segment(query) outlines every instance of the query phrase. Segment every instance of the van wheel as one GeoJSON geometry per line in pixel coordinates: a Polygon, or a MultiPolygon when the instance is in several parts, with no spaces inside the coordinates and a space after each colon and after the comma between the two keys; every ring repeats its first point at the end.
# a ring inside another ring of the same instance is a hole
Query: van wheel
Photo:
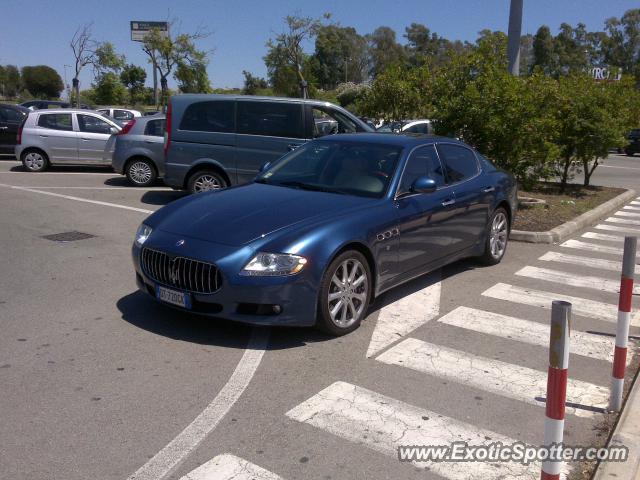
{"type": "Polygon", "coordinates": [[[222,189],[228,187],[228,184],[222,175],[212,170],[203,170],[196,172],[190,176],[187,185],[188,191],[191,193],[198,193],[222,189]]]}
{"type": "Polygon", "coordinates": [[[27,150],[21,155],[21,160],[25,169],[31,172],[40,172],[45,170],[49,167],[49,162],[48,158],[45,153],[39,150],[27,150]]]}
{"type": "Polygon", "coordinates": [[[157,175],[155,168],[151,161],[145,158],[137,158],[128,162],[125,171],[128,181],[133,185],[137,187],[146,187],[151,185],[155,182],[157,175]]]}

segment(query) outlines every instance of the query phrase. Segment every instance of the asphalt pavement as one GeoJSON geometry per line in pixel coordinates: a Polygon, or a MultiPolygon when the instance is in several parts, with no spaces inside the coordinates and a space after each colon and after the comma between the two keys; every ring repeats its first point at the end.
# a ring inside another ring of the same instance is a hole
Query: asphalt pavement
{"type": "MultiPolygon", "coordinates": [[[[417,462],[399,462],[398,445],[440,445],[462,440],[475,444],[494,441],[541,444],[544,424],[549,308],[552,299],[569,299],[574,305],[565,441],[573,445],[602,445],[614,416],[605,412],[611,369],[621,255],[621,236],[640,232],[640,200],[560,245],[510,244],[504,261],[496,267],[482,267],[472,260],[461,261],[377,298],[362,328],[343,338],[331,338],[310,329],[256,328],[182,313],[165,307],[137,291],[129,253],[135,230],[147,214],[183,195],[161,186],[134,190],[108,169],[55,169],[39,174],[25,173],[16,161],[1,161],[0,166],[0,318],[3,334],[0,338],[0,478],[15,479],[289,479],[410,479],[539,478],[539,465],[417,462]],[[53,241],[44,236],[78,231],[91,237],[65,242],[53,241]]],[[[592,182],[640,189],[638,158],[611,155],[592,182]]],[[[640,316],[635,313],[631,334],[640,335],[640,316]]],[[[638,365],[634,359],[627,373],[630,380],[638,365]]]]}

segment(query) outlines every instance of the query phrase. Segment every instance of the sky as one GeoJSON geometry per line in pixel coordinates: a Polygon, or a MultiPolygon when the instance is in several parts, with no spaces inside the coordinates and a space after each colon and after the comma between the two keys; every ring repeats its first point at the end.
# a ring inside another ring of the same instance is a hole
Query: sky
{"type": "MultiPolygon", "coordinates": [[[[345,26],[352,26],[361,34],[369,33],[379,26],[386,25],[394,29],[403,44],[404,28],[413,22],[425,24],[432,31],[449,39],[474,41],[479,31],[486,28],[507,31],[509,0],[325,0],[318,1],[268,0],[218,1],[214,0],[74,0],[0,0],[2,19],[0,31],[0,64],[14,64],[18,66],[45,64],[54,67],[65,79],[65,65],[72,65],[74,58],[69,46],[70,40],[78,26],[92,21],[95,40],[112,42],[119,53],[125,54],[127,61],[147,68],[147,84],[151,85],[151,69],[139,43],[130,40],[130,20],[151,21],[177,20],[171,33],[192,32],[202,26],[212,34],[197,44],[201,50],[213,50],[208,71],[213,87],[241,87],[243,82],[242,70],[247,70],[260,76],[267,76],[262,58],[266,52],[265,42],[283,29],[283,18],[289,14],[318,17],[327,12],[331,12],[333,21],[345,26]]],[[[602,30],[604,20],[613,16],[620,17],[626,10],[640,6],[637,0],[524,0],[523,34],[534,33],[540,25],[546,24],[555,32],[563,21],[572,25],[582,22],[591,30],[602,30]]],[[[93,77],[88,66],[80,75],[81,88],[89,88],[93,77]]],[[[66,67],[66,81],[71,84],[72,68],[66,67]]],[[[313,52],[311,43],[306,50],[313,52]]],[[[176,85],[172,78],[169,86],[176,85]]]]}

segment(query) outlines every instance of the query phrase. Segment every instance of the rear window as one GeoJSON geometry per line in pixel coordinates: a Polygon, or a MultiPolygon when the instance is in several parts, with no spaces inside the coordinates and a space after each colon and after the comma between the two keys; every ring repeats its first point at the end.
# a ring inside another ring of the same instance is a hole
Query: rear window
{"type": "Polygon", "coordinates": [[[144,134],[150,136],[158,136],[162,137],[164,135],[165,125],[165,119],[158,119],[156,120],[148,121],[145,129],[144,134]]]}
{"type": "Polygon", "coordinates": [[[238,133],[255,135],[292,138],[304,138],[302,119],[302,107],[300,103],[239,101],[238,104],[238,133]]]}
{"type": "Polygon", "coordinates": [[[180,130],[210,132],[229,133],[233,133],[235,129],[234,114],[234,101],[209,101],[203,102],[193,103],[186,108],[179,127],[180,130]]]}
{"type": "Polygon", "coordinates": [[[71,114],[64,114],[40,114],[38,120],[38,126],[51,129],[58,130],[73,131],[72,123],[71,114]]]}
{"type": "Polygon", "coordinates": [[[130,120],[134,118],[134,114],[126,110],[114,109],[114,112],[113,117],[118,120],[130,120]]]}

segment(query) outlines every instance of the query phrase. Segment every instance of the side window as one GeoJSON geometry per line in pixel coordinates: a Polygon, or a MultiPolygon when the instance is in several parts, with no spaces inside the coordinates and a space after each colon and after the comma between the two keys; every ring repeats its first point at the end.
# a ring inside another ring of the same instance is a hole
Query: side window
{"type": "Polygon", "coordinates": [[[445,185],[445,181],[443,169],[436,152],[435,148],[431,145],[415,149],[407,161],[400,184],[399,193],[406,193],[410,191],[410,187],[417,178],[423,176],[427,176],[435,181],[437,186],[440,187],[445,185]]]}
{"type": "Polygon", "coordinates": [[[445,144],[437,146],[438,150],[446,168],[447,176],[450,183],[455,183],[463,181],[478,174],[478,162],[473,152],[467,148],[456,145],[445,144]]]}
{"type": "Polygon", "coordinates": [[[118,109],[114,109],[114,118],[118,120],[130,120],[134,118],[134,116],[131,112],[123,110],[118,109]]]}
{"type": "Polygon", "coordinates": [[[313,127],[313,138],[318,138],[327,135],[339,133],[353,133],[358,131],[356,123],[340,112],[332,109],[328,109],[313,107],[312,110],[314,124],[313,127]]]}
{"type": "Polygon", "coordinates": [[[92,133],[107,134],[111,134],[111,125],[105,121],[97,117],[82,114],[78,114],[78,118],[79,128],[81,132],[92,133]]]}
{"type": "Polygon", "coordinates": [[[277,102],[261,101],[238,101],[238,134],[246,134],[268,136],[290,138],[304,138],[302,119],[302,107],[300,103],[277,102]]]}
{"type": "Polygon", "coordinates": [[[24,118],[24,114],[12,109],[8,108],[0,108],[0,118],[10,123],[21,123],[24,118]]]}
{"type": "Polygon", "coordinates": [[[161,137],[164,135],[165,125],[165,119],[154,120],[148,121],[145,130],[144,134],[150,136],[157,136],[161,137]]]}
{"type": "Polygon", "coordinates": [[[227,133],[234,133],[235,128],[234,119],[234,101],[209,101],[207,102],[200,102],[189,105],[184,113],[178,130],[227,133]]]}
{"type": "Polygon", "coordinates": [[[405,132],[412,133],[424,134],[428,134],[429,132],[428,124],[426,123],[421,123],[414,125],[406,129],[405,132]]]}
{"type": "Polygon", "coordinates": [[[71,131],[73,130],[71,114],[65,114],[40,114],[39,116],[37,125],[41,127],[50,129],[67,131],[71,131]]]}

